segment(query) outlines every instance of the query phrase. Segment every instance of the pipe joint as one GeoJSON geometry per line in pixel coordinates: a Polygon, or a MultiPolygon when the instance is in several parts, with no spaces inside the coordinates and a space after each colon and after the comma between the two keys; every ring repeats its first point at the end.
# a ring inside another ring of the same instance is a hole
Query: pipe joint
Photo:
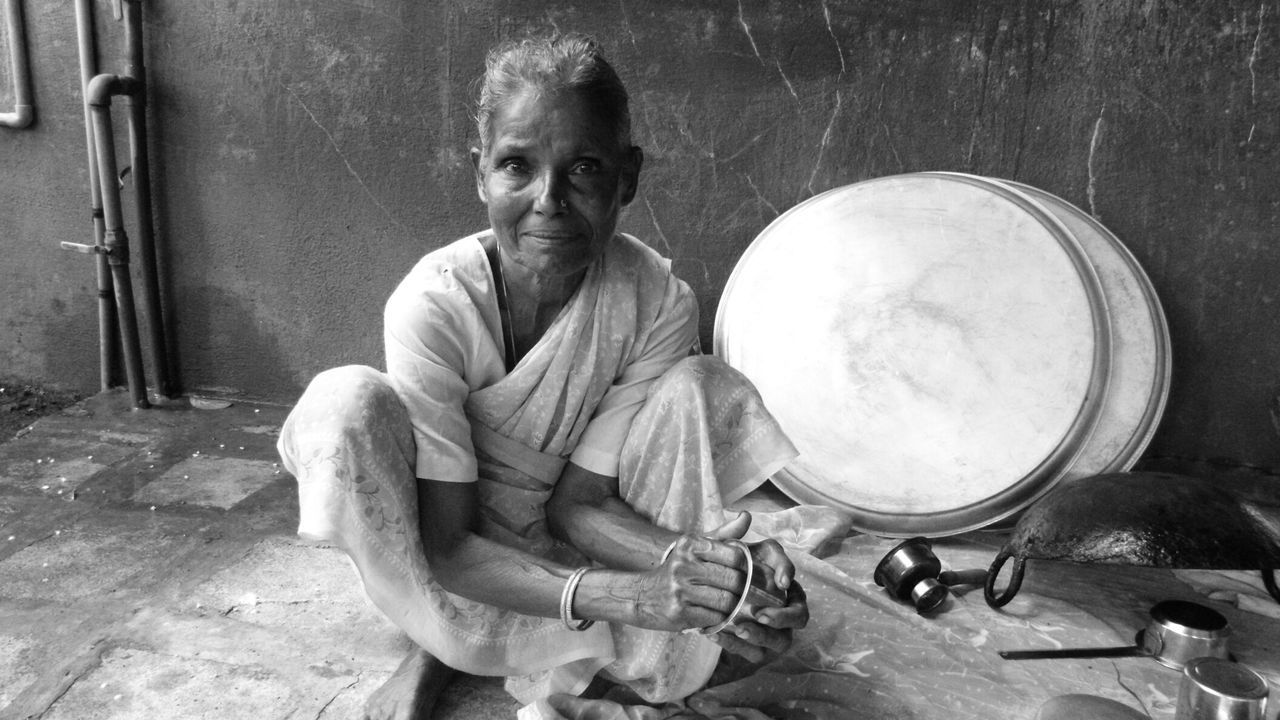
{"type": "Polygon", "coordinates": [[[128,265],[129,261],[128,240],[125,230],[105,230],[104,235],[104,251],[111,265],[128,265]]]}
{"type": "Polygon", "coordinates": [[[142,83],[132,77],[109,74],[101,74],[92,78],[87,85],[85,91],[87,104],[95,108],[110,108],[112,96],[125,95],[133,96],[139,94],[142,89],[142,83]]]}
{"type": "Polygon", "coordinates": [[[3,5],[4,14],[1,22],[7,26],[9,56],[13,85],[14,111],[10,113],[0,113],[0,126],[16,128],[25,128],[31,124],[34,116],[34,111],[32,106],[30,68],[20,0],[0,0],[3,5]]]}
{"type": "Polygon", "coordinates": [[[34,109],[32,105],[17,105],[12,113],[0,113],[0,125],[13,128],[19,129],[27,127],[32,124],[34,117],[34,109]]]}
{"type": "Polygon", "coordinates": [[[117,92],[119,85],[119,77],[112,74],[101,74],[92,78],[86,86],[85,91],[86,100],[92,107],[110,107],[111,99],[117,92]]]}

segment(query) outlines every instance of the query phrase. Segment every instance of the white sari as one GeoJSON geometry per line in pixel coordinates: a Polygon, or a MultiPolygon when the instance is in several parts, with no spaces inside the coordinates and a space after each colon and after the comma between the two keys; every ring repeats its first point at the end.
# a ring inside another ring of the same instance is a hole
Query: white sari
{"type": "MultiPolygon", "coordinates": [[[[679,358],[682,353],[646,351],[644,347],[671,340],[647,337],[672,297],[660,276],[666,265],[651,251],[630,239],[610,246],[548,332],[512,372],[466,394],[464,408],[482,511],[481,535],[571,565],[589,564],[573,549],[551,539],[543,507],[569,458],[592,470],[615,461],[623,500],[660,526],[683,532],[703,532],[724,522],[723,506],[752,490],[794,456],[794,450],[744,377],[710,357],[679,358]],[[625,436],[611,461],[607,428],[592,430],[594,419],[626,422],[625,436]]],[[[684,698],[706,684],[719,656],[719,647],[704,637],[599,623],[584,632],[569,632],[558,619],[527,616],[453,595],[437,585],[424,558],[417,521],[416,477],[421,475],[431,414],[414,407],[415,383],[437,370],[422,371],[422,355],[388,339],[389,376],[359,365],[325,372],[315,379],[285,424],[279,446],[286,466],[298,479],[301,508],[300,536],[336,543],[353,559],[371,600],[416,642],[449,666],[474,674],[508,676],[508,689],[520,702],[531,703],[554,693],[580,693],[599,671],[652,703],[684,698]]],[[[479,307],[478,318],[492,318],[492,307],[479,307]]]]}

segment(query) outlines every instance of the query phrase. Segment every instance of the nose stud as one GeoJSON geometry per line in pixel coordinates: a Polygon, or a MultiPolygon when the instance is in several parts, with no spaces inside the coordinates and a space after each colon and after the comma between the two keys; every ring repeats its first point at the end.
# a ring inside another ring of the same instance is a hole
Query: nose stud
{"type": "Polygon", "coordinates": [[[562,198],[559,202],[561,208],[567,208],[568,204],[567,200],[562,198]]]}

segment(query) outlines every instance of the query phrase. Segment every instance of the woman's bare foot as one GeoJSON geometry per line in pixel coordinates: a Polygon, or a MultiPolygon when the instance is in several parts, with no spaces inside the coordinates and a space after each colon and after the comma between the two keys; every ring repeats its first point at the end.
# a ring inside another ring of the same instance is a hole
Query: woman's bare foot
{"type": "Polygon", "coordinates": [[[428,720],[439,696],[454,674],[454,670],[420,648],[414,648],[384,684],[372,693],[365,704],[363,720],[428,720]]]}

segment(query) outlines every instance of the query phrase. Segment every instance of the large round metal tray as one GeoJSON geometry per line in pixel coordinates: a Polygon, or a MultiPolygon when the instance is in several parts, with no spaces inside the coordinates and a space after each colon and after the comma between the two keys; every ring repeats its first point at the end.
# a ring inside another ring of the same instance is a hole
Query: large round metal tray
{"type": "Polygon", "coordinates": [[[1064,480],[1130,470],[1151,441],[1164,410],[1169,390],[1171,371],[1170,337],[1167,322],[1153,284],[1132,253],[1104,226],[1078,207],[1039,188],[1008,180],[987,178],[1026,195],[1057,217],[1078,241],[1097,271],[1106,298],[1112,326],[1112,362],[1109,388],[1096,429],[1080,455],[1064,474],[1064,480]]]}
{"type": "Polygon", "coordinates": [[[983,527],[1017,513],[1049,489],[1083,453],[1100,419],[1111,374],[1111,320],[1099,275],[1078,241],[1057,217],[1020,190],[973,176],[919,173],[865,181],[816,196],[780,216],[757,237],[737,265],[725,289],[716,318],[715,352],[750,378],[801,453],[773,482],[797,501],[828,504],[848,511],[858,530],[889,536],[946,535],[983,527]]]}

